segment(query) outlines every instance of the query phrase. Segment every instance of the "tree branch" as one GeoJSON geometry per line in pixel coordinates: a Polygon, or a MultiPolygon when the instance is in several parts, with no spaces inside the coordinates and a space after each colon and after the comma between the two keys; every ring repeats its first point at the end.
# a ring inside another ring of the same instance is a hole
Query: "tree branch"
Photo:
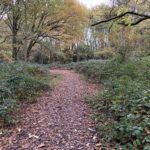
{"type": "MultiPolygon", "coordinates": [[[[131,22],[131,26],[136,25],[145,20],[150,19],[150,15],[142,14],[130,11],[123,13],[117,16],[115,16],[105,20],[92,24],[91,26],[94,26],[105,23],[115,20],[117,20],[127,15],[132,15],[141,17],[143,17],[138,20],[132,23],[131,22]]],[[[128,25],[124,23],[123,23],[118,23],[126,26],[128,25]]]]}
{"type": "Polygon", "coordinates": [[[136,21],[130,24],[124,23],[126,22],[118,23],[118,24],[126,26],[131,25],[129,26],[134,26],[142,22],[142,21],[150,19],[150,18],[141,18],[136,21]]]}

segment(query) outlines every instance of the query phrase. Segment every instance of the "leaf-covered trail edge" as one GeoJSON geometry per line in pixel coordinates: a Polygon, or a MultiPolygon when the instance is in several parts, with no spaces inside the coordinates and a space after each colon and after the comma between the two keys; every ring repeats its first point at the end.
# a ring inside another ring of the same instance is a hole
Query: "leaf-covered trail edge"
{"type": "Polygon", "coordinates": [[[85,96],[89,96],[94,95],[97,91],[97,86],[91,83],[87,83],[83,80],[80,79],[80,75],[72,71],[66,70],[51,70],[50,72],[55,75],[56,74],[62,75],[63,79],[59,83],[52,91],[45,92],[42,96],[37,99],[37,103],[32,104],[32,106],[26,109],[25,113],[23,113],[21,117],[22,119],[21,123],[18,127],[13,130],[11,134],[0,137],[0,150],[36,150],[40,149],[47,150],[94,150],[95,148],[96,138],[95,125],[90,116],[90,111],[85,101],[85,96]]]}

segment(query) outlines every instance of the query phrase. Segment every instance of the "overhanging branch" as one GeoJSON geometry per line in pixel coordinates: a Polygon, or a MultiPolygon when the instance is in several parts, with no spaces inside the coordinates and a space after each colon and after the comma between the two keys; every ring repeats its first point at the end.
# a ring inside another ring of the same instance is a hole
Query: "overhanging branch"
{"type": "MultiPolygon", "coordinates": [[[[131,26],[136,25],[145,20],[150,19],[150,15],[142,14],[134,12],[129,11],[124,13],[123,13],[117,16],[112,17],[108,19],[101,21],[98,22],[91,25],[92,26],[94,26],[105,23],[115,20],[117,20],[127,15],[132,15],[140,17],[143,17],[138,20],[130,24],[131,26]]],[[[119,23],[119,24],[127,26],[129,24],[123,23],[119,23]]]]}

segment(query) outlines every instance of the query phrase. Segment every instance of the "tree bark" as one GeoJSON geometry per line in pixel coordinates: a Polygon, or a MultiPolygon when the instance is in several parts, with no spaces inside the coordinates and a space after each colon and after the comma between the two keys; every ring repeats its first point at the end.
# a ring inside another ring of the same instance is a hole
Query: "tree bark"
{"type": "Polygon", "coordinates": [[[12,41],[12,49],[13,47],[12,52],[12,58],[15,60],[17,60],[17,55],[18,51],[17,44],[17,40],[16,35],[18,34],[13,34],[12,41]]]}
{"type": "Polygon", "coordinates": [[[18,22],[20,18],[20,13],[19,15],[20,11],[20,10],[18,6],[20,2],[18,1],[20,0],[16,0],[13,5],[12,10],[12,29],[11,27],[12,35],[12,56],[14,60],[17,60],[17,55],[19,50],[18,45],[18,41],[17,36],[19,28],[18,22]]]}
{"type": "MultiPolygon", "coordinates": [[[[91,25],[92,26],[94,26],[105,23],[115,20],[119,19],[127,15],[131,15],[135,16],[140,17],[139,19],[134,22],[132,22],[131,21],[130,26],[134,26],[146,20],[150,19],[150,15],[137,13],[136,12],[128,11],[126,12],[116,16],[114,16],[108,19],[97,22],[91,25]]],[[[118,24],[126,26],[130,25],[124,22],[121,22],[119,23],[118,24]]]]}
{"type": "Polygon", "coordinates": [[[12,30],[12,56],[14,60],[17,60],[17,55],[18,51],[17,44],[18,44],[17,39],[17,31],[18,33],[17,25],[17,21],[18,21],[14,13],[13,14],[12,30]]]}
{"type": "Polygon", "coordinates": [[[31,52],[32,48],[36,43],[36,41],[32,40],[31,40],[27,49],[26,58],[27,63],[29,60],[29,59],[31,52]]]}

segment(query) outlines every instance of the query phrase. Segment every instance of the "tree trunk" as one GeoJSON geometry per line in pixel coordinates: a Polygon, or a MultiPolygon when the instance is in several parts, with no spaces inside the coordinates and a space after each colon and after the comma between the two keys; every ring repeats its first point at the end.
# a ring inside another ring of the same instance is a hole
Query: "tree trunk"
{"type": "Polygon", "coordinates": [[[28,48],[27,47],[26,59],[27,63],[29,60],[30,54],[32,47],[30,44],[28,48]]]}
{"type": "Polygon", "coordinates": [[[18,33],[17,24],[18,20],[17,19],[15,15],[16,14],[13,14],[13,18],[12,29],[12,56],[14,60],[17,60],[17,56],[18,50],[17,45],[18,47],[17,43],[18,45],[17,38],[17,31],[18,33]]]}
{"type": "Polygon", "coordinates": [[[31,52],[32,48],[35,44],[36,42],[33,40],[31,40],[27,49],[26,58],[27,63],[29,60],[29,59],[31,52]]]}
{"type": "Polygon", "coordinates": [[[17,36],[16,38],[17,34],[15,33],[14,32],[12,39],[12,58],[15,60],[17,60],[17,55],[18,51],[17,44],[17,36]]]}
{"type": "Polygon", "coordinates": [[[12,10],[13,8],[12,15],[12,29],[11,27],[12,35],[12,56],[14,60],[17,60],[17,56],[19,48],[18,47],[18,40],[17,39],[18,29],[19,31],[18,26],[18,22],[20,18],[19,14],[20,12],[19,7],[16,6],[19,5],[19,0],[15,0],[17,1],[14,1],[13,7],[12,10]]]}

